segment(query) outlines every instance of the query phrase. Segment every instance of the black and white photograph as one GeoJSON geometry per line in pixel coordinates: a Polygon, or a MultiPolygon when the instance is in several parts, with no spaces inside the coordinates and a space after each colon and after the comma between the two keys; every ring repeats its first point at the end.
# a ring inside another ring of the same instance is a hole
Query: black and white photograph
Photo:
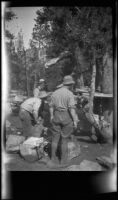
{"type": "Polygon", "coordinates": [[[2,164],[3,180],[7,173],[15,171],[64,171],[75,171],[79,174],[80,171],[88,171],[111,172],[111,192],[116,190],[116,180],[117,162],[116,156],[117,152],[116,129],[116,104],[116,81],[117,83],[115,49],[113,43],[116,31],[113,25],[113,9],[109,6],[78,6],[45,6],[31,6],[13,7],[8,4],[2,3],[3,8],[2,11],[2,141],[2,164]]]}

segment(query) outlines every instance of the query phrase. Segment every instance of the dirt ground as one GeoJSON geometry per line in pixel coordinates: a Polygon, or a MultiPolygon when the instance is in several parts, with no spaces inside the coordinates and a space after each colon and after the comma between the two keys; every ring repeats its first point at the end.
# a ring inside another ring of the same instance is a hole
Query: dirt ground
{"type": "MultiPolygon", "coordinates": [[[[78,134],[76,137],[77,140],[80,145],[81,152],[79,156],[71,160],[70,165],[79,165],[83,160],[87,160],[96,162],[96,158],[99,156],[110,156],[110,154],[112,150],[113,147],[112,144],[100,144],[95,142],[91,140],[90,136],[86,134],[82,135],[78,134]]],[[[6,162],[6,170],[11,171],[59,171],[63,170],[61,168],[57,169],[49,169],[45,164],[38,161],[37,161],[33,163],[29,163],[22,158],[21,158],[19,154],[15,154],[15,153],[13,154],[9,154],[10,160],[7,164],[6,162]]],[[[18,116],[12,116],[14,115],[10,116],[9,115],[8,119],[11,123],[13,125],[19,129],[21,128],[21,124],[20,120],[18,116]]]]}

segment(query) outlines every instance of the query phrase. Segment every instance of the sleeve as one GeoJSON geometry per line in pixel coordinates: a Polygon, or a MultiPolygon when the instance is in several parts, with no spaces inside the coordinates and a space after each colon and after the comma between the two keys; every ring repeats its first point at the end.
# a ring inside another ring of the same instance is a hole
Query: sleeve
{"type": "Polygon", "coordinates": [[[39,89],[37,88],[35,88],[33,93],[34,95],[34,97],[38,97],[39,95],[39,89]]]}
{"type": "Polygon", "coordinates": [[[40,99],[36,99],[33,105],[33,112],[36,118],[38,118],[38,112],[41,105],[41,100],[40,99]]]}
{"type": "Polygon", "coordinates": [[[53,107],[54,105],[54,101],[53,94],[50,99],[49,107],[53,107]]]}
{"type": "Polygon", "coordinates": [[[68,107],[71,108],[75,108],[75,102],[76,104],[74,96],[72,93],[69,93],[68,103],[68,107]]]}

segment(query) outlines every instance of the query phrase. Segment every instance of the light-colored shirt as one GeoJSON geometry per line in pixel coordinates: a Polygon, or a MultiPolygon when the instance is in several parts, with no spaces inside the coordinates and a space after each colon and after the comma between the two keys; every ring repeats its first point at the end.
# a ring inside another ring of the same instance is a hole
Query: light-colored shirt
{"type": "Polygon", "coordinates": [[[35,98],[36,96],[38,99],[40,92],[41,88],[39,87],[40,88],[35,88],[33,92],[35,98]]]}
{"type": "Polygon", "coordinates": [[[21,108],[27,111],[36,116],[37,119],[38,117],[38,111],[41,104],[41,99],[35,97],[31,97],[33,98],[30,98],[26,100],[21,104],[21,108]]]}
{"type": "Polygon", "coordinates": [[[51,98],[50,107],[58,108],[62,109],[75,108],[75,101],[73,93],[65,87],[64,86],[58,89],[52,94],[51,98]]]}

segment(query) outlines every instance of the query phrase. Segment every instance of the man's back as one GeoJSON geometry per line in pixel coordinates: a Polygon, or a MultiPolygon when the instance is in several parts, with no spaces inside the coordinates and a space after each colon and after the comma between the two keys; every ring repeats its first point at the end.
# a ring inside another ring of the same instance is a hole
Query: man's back
{"type": "Polygon", "coordinates": [[[21,108],[23,108],[28,111],[32,113],[33,109],[35,108],[37,111],[41,103],[41,100],[37,98],[33,97],[32,97],[26,100],[21,104],[21,108]]]}
{"type": "Polygon", "coordinates": [[[71,106],[74,106],[75,105],[73,93],[66,88],[67,87],[63,87],[58,89],[52,94],[51,100],[51,104],[55,107],[59,108],[66,109],[71,106]]]}

